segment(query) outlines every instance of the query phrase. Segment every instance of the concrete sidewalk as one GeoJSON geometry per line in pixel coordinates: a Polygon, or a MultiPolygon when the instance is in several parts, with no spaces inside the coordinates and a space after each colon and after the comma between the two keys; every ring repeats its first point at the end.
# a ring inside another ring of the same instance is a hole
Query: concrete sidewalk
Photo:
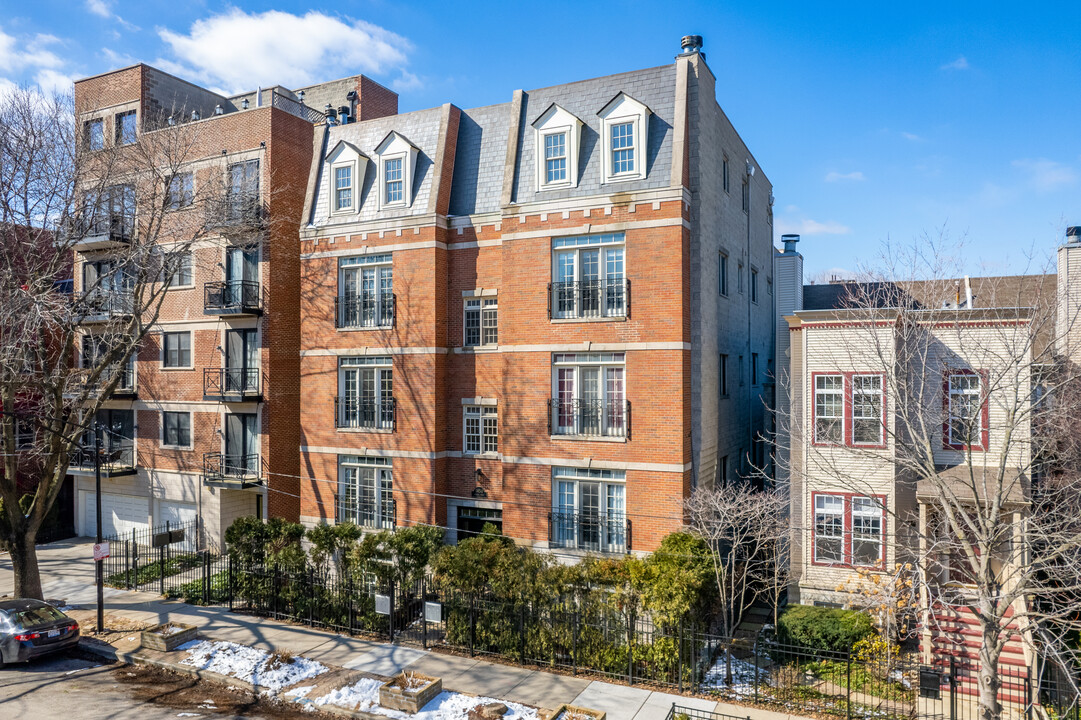
{"type": "MultiPolygon", "coordinates": [[[[420,648],[359,639],[258,617],[232,613],[225,607],[201,607],[165,600],[155,594],[105,589],[105,611],[135,620],[158,623],[172,621],[195,625],[206,636],[268,650],[285,649],[320,662],[390,676],[405,668],[442,678],[445,688],[550,708],[564,702],[606,711],[610,720],[664,720],[674,701],[686,707],[719,712],[753,720],[787,720],[795,716],[627,686],[426,651],[420,648]]],[[[92,543],[78,539],[38,547],[45,596],[92,609],[96,605],[92,543]]],[[[0,595],[13,593],[13,578],[10,557],[0,553],[0,595]]]]}

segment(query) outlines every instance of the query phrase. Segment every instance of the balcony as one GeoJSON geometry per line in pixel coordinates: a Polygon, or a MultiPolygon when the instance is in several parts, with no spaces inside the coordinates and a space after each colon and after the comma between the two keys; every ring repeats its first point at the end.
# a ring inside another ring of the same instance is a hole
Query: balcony
{"type": "Polygon", "coordinates": [[[549,539],[550,547],[601,553],[629,553],[631,549],[631,521],[622,513],[606,513],[553,510],[549,514],[549,539]]]}
{"type": "Polygon", "coordinates": [[[358,429],[376,431],[394,431],[396,422],[396,404],[393,398],[379,402],[371,401],[363,401],[354,397],[335,397],[335,428],[340,429],[358,429]]]}
{"type": "Polygon", "coordinates": [[[395,325],[396,295],[371,295],[341,296],[335,298],[335,327],[339,329],[374,328],[389,328],[395,325]]]}
{"type": "Polygon", "coordinates": [[[68,385],[64,392],[64,397],[73,398],[83,395],[85,390],[87,395],[93,395],[104,389],[118,373],[121,376],[118,383],[110,397],[114,399],[133,399],[137,397],[134,372],[129,369],[116,370],[111,368],[103,371],[96,381],[91,382],[89,369],[74,370],[69,377],[68,385]]]}
{"type": "Polygon", "coordinates": [[[76,251],[83,252],[100,250],[124,246],[130,244],[135,234],[135,215],[123,213],[104,213],[103,215],[77,223],[74,230],[76,236],[73,246],[76,251]]]}
{"type": "Polygon", "coordinates": [[[258,454],[238,455],[222,453],[206,453],[203,457],[203,481],[206,486],[228,489],[243,489],[262,486],[265,476],[261,459],[258,454]]]}
{"type": "Polygon", "coordinates": [[[550,319],[589,319],[626,318],[630,316],[630,281],[623,278],[552,282],[548,284],[548,314],[550,319]]]}
{"type": "Polygon", "coordinates": [[[389,497],[380,503],[374,500],[366,501],[359,501],[354,497],[335,494],[334,498],[335,504],[335,523],[342,523],[349,522],[360,527],[378,530],[393,530],[396,526],[396,501],[389,497]]]}
{"type": "Polygon", "coordinates": [[[259,316],[263,311],[262,295],[260,283],[255,281],[223,281],[204,284],[204,315],[259,316]]]}
{"type": "Polygon", "coordinates": [[[261,383],[262,374],[259,368],[204,368],[203,381],[203,392],[204,400],[210,400],[222,402],[233,402],[258,401],[262,400],[261,383]]]}
{"type": "Polygon", "coordinates": [[[595,438],[629,439],[631,426],[631,405],[629,401],[586,399],[563,400],[559,399],[548,399],[549,434],[595,438]]]}
{"type": "Polygon", "coordinates": [[[75,299],[75,315],[84,323],[103,323],[115,319],[130,316],[134,311],[135,300],[134,294],[129,291],[96,289],[80,293],[75,299]]]}
{"type": "MultiPolygon", "coordinates": [[[[126,444],[115,445],[103,447],[100,454],[101,471],[102,477],[115,477],[136,474],[134,446],[126,444]]],[[[93,475],[95,471],[95,451],[91,448],[74,450],[69,459],[69,473],[80,475],[93,475]]]]}
{"type": "Polygon", "coordinates": [[[256,193],[230,193],[226,198],[206,201],[206,229],[227,234],[259,233],[267,228],[267,209],[256,193]]]}

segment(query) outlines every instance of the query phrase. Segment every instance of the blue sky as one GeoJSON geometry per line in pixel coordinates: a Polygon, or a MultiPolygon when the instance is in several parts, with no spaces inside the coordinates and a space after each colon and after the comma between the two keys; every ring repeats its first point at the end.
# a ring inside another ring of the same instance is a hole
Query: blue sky
{"type": "Polygon", "coordinates": [[[122,0],[0,0],[0,85],[37,82],[50,87],[141,59],[212,88],[233,91],[276,83],[293,86],[364,72],[399,91],[402,111],[451,102],[466,108],[510,100],[510,92],[671,62],[683,33],[703,34],[707,59],[718,79],[718,99],[774,184],[777,241],[781,232],[801,232],[808,275],[850,272],[877,259],[885,243],[906,244],[923,235],[965,240],[965,267],[974,274],[1024,272],[1031,252],[1041,259],[1052,253],[1068,224],[1081,224],[1081,63],[1076,29],[1081,25],[1081,2],[748,3],[416,2],[381,0],[327,4],[295,3],[126,2],[122,0]]]}

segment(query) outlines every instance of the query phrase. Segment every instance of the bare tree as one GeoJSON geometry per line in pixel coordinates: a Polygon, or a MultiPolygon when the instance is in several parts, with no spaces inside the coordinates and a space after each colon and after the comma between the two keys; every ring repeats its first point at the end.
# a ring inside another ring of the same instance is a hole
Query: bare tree
{"type": "MultiPolygon", "coordinates": [[[[130,360],[154,329],[171,278],[186,267],[193,245],[206,236],[224,196],[223,168],[195,161],[209,153],[200,147],[199,125],[170,122],[166,117],[144,118],[138,132],[110,144],[84,121],[93,114],[78,112],[70,96],[50,96],[25,87],[4,95],[0,102],[0,449],[3,457],[0,497],[3,503],[3,541],[12,554],[16,596],[41,598],[42,590],[35,549],[36,535],[57,499],[72,460],[85,462],[100,409],[124,378],[130,360]],[[15,430],[33,427],[35,441],[28,447],[18,444],[15,430]],[[202,174],[204,182],[188,182],[189,173],[202,174]],[[71,286],[73,266],[82,269],[71,286]],[[20,486],[30,492],[21,499],[20,486]]],[[[100,428],[106,450],[100,461],[108,463],[124,448],[111,427],[100,428]]]]}
{"type": "MultiPolygon", "coordinates": [[[[1081,469],[1077,450],[1076,421],[1081,418],[1081,377],[1066,344],[1076,318],[1050,273],[998,278],[957,279],[953,257],[931,243],[919,242],[886,256],[881,270],[868,272],[869,281],[849,284],[837,310],[802,324],[808,348],[802,369],[802,399],[779,425],[801,441],[791,460],[790,480],[803,491],[847,491],[868,499],[888,494],[886,511],[894,524],[892,561],[883,556],[883,569],[911,561],[919,589],[923,623],[929,633],[942,616],[964,612],[977,619],[980,630],[978,701],[982,720],[1002,717],[1000,660],[1011,637],[1020,633],[1030,653],[1039,652],[1038,642],[1060,640],[1077,628],[1081,610],[1081,469]],[[861,443],[848,438],[861,429],[835,423],[828,409],[817,417],[812,372],[881,377],[882,390],[845,386],[845,402],[860,408],[851,415],[886,420],[865,425],[871,436],[861,443]]],[[[874,589],[851,590],[856,603],[874,589]]],[[[798,528],[803,538],[811,538],[807,528],[798,528]]]]}
{"type": "MultiPolygon", "coordinates": [[[[787,519],[788,501],[784,491],[776,489],[755,490],[748,482],[699,487],[685,503],[686,523],[689,530],[703,539],[709,548],[720,600],[720,628],[723,635],[732,639],[745,612],[760,597],[771,595],[776,598],[787,581],[786,571],[788,526],[787,519]]],[[[725,674],[731,683],[731,657],[725,674]]]]}

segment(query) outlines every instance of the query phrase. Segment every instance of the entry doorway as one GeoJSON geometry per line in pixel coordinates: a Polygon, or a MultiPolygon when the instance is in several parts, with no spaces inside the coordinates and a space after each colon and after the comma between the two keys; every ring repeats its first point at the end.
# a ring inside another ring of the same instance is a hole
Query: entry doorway
{"type": "Polygon", "coordinates": [[[493,508],[485,508],[462,506],[457,506],[457,540],[460,541],[480,534],[485,523],[490,523],[496,526],[501,533],[503,529],[502,509],[493,508]]]}

